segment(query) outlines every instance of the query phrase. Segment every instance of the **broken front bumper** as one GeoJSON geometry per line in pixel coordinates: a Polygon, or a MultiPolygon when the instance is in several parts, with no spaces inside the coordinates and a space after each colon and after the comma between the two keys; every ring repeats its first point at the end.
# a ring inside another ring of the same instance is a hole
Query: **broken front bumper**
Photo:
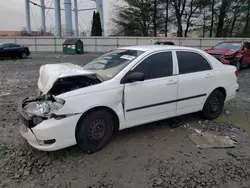
{"type": "Polygon", "coordinates": [[[22,136],[27,140],[30,145],[39,150],[48,151],[53,151],[71,146],[76,144],[75,135],[75,130],[77,123],[81,116],[81,114],[74,115],[60,119],[51,118],[47,119],[43,117],[35,116],[30,116],[25,112],[24,107],[31,99],[25,99],[19,103],[18,107],[19,111],[19,119],[18,128],[22,136]]]}

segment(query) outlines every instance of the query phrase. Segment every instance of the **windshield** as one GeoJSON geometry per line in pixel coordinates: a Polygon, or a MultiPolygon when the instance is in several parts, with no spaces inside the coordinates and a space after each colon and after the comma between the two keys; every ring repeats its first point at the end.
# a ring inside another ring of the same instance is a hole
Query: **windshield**
{"type": "Polygon", "coordinates": [[[84,69],[87,70],[94,72],[100,76],[105,80],[109,80],[115,76],[130,63],[136,58],[140,56],[144,51],[133,50],[127,49],[118,49],[120,50],[115,50],[105,54],[83,66],[84,69]]]}
{"type": "Polygon", "coordinates": [[[230,49],[239,50],[241,46],[241,43],[221,43],[217,45],[213,48],[216,49],[230,49]]]}

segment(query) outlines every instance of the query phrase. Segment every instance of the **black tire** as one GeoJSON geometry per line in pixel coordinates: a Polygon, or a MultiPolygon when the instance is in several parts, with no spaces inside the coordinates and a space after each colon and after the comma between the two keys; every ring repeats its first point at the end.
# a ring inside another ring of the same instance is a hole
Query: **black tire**
{"type": "Polygon", "coordinates": [[[21,57],[22,59],[26,59],[28,56],[26,52],[22,52],[21,57]]]}
{"type": "Polygon", "coordinates": [[[114,128],[114,123],[112,115],[107,111],[103,110],[98,110],[91,112],[79,120],[76,130],[76,137],[77,145],[81,148],[84,153],[88,153],[88,154],[96,152],[100,150],[106,146],[112,137],[113,132],[114,128]]]}
{"type": "Polygon", "coordinates": [[[225,98],[223,94],[223,93],[218,90],[214,90],[207,99],[204,105],[203,110],[203,116],[205,119],[212,120],[218,118],[222,112],[224,107],[225,98]]]}
{"type": "Polygon", "coordinates": [[[232,63],[231,65],[235,66],[238,72],[242,67],[241,62],[241,60],[237,60],[233,62],[232,63]]]}

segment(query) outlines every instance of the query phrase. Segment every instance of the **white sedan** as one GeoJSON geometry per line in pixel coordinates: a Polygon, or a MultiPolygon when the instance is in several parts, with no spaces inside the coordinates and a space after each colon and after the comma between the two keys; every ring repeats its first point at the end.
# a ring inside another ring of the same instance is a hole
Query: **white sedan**
{"type": "Polygon", "coordinates": [[[19,129],[23,137],[35,148],[46,151],[52,151],[68,147],[77,144],[85,153],[92,153],[101,150],[110,140],[114,131],[120,130],[160,120],[200,111],[205,119],[215,119],[221,114],[225,102],[234,98],[239,88],[237,81],[238,73],[234,66],[224,65],[204,51],[192,48],[173,46],[157,46],[137,46],[120,48],[105,54],[83,66],[83,67],[69,63],[55,64],[48,64],[41,67],[38,87],[41,92],[37,98],[25,98],[19,105],[20,118],[19,129]]]}

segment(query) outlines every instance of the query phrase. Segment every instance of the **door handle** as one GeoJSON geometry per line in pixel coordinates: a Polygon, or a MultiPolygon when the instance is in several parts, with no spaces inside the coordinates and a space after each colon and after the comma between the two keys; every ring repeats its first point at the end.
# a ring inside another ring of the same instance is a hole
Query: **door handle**
{"type": "Polygon", "coordinates": [[[177,80],[169,80],[167,84],[168,85],[172,85],[177,84],[177,80]]]}

